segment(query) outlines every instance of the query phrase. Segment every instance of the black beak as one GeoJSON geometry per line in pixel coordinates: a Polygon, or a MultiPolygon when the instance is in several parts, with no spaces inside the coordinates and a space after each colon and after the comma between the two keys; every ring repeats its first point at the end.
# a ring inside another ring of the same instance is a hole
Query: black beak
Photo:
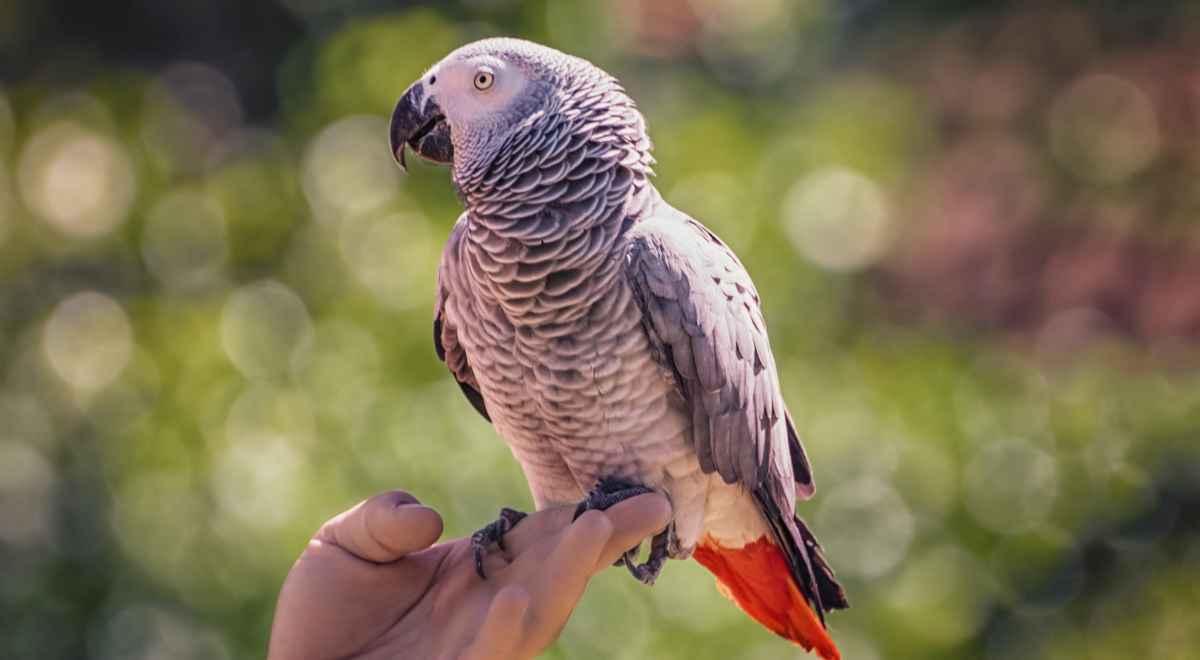
{"type": "Polygon", "coordinates": [[[404,150],[406,144],[422,157],[433,162],[445,164],[453,162],[453,149],[450,137],[450,129],[440,108],[434,100],[426,95],[423,82],[419,80],[406,90],[398,102],[393,113],[390,129],[390,142],[393,155],[401,169],[406,170],[404,150]]]}

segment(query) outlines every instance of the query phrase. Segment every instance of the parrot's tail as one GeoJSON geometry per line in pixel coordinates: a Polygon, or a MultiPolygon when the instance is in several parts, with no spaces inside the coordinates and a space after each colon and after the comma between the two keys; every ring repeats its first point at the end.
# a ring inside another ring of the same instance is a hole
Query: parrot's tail
{"type": "Polygon", "coordinates": [[[792,578],[783,551],[767,535],[740,548],[725,548],[708,536],[694,551],[693,557],[716,576],[719,591],[766,628],[827,660],[840,660],[840,654],[820,619],[803,596],[792,578]]]}
{"type": "Polygon", "coordinates": [[[719,590],[758,622],[777,634],[828,660],[840,660],[840,653],[825,629],[824,611],[849,607],[844,593],[822,553],[821,547],[803,521],[793,515],[784,516],[781,510],[765,492],[755,491],[755,500],[771,532],[741,547],[723,543],[707,534],[692,555],[716,576],[719,590]]]}

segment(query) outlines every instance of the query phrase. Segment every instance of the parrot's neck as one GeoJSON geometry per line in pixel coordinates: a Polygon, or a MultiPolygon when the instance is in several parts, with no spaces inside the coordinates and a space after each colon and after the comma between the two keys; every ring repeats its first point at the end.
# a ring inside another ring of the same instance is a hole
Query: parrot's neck
{"type": "Polygon", "coordinates": [[[456,177],[469,217],[465,248],[481,290],[487,291],[515,322],[559,322],[585,313],[590,304],[610,291],[622,267],[617,245],[630,225],[644,215],[659,197],[649,181],[653,159],[641,116],[628,102],[604,109],[572,108],[530,119],[524,140],[497,158],[485,174],[470,180],[456,177]]]}

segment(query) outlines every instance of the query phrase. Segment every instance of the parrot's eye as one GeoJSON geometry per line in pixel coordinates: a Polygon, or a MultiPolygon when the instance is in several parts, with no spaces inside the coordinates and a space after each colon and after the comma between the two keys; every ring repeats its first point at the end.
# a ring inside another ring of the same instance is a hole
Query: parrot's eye
{"type": "Polygon", "coordinates": [[[483,91],[489,89],[494,83],[494,76],[493,72],[487,69],[481,69],[475,73],[474,80],[474,87],[478,90],[483,91]]]}

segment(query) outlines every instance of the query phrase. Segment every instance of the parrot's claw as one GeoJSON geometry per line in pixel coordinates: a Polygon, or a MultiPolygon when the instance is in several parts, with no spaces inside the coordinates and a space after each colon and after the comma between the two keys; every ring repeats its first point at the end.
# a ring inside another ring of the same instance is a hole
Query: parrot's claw
{"type": "MultiPolygon", "coordinates": [[[[575,520],[589,510],[605,510],[625,500],[655,491],[645,486],[637,485],[612,478],[601,479],[598,484],[577,507],[574,516],[575,520]]],[[[644,584],[652,585],[661,572],[668,555],[668,542],[670,528],[653,537],[650,554],[645,563],[637,565],[637,556],[640,549],[640,543],[624,553],[622,557],[616,561],[613,566],[624,564],[633,576],[644,584]]]]}
{"type": "Polygon", "coordinates": [[[668,542],[670,527],[652,538],[648,560],[641,564],[636,564],[636,555],[638,548],[633,549],[625,554],[622,558],[630,573],[638,580],[648,586],[652,586],[662,571],[668,556],[668,542]]]}
{"type": "Polygon", "coordinates": [[[483,566],[483,560],[489,546],[494,543],[502,550],[506,550],[503,539],[505,535],[519,523],[528,514],[506,507],[501,509],[498,519],[471,535],[471,541],[476,571],[481,579],[488,579],[483,566]]]}
{"type": "Polygon", "coordinates": [[[640,495],[655,492],[647,487],[628,483],[617,479],[607,478],[601,480],[598,484],[576,508],[573,519],[577,519],[589,510],[605,510],[623,501],[640,495]]]}

